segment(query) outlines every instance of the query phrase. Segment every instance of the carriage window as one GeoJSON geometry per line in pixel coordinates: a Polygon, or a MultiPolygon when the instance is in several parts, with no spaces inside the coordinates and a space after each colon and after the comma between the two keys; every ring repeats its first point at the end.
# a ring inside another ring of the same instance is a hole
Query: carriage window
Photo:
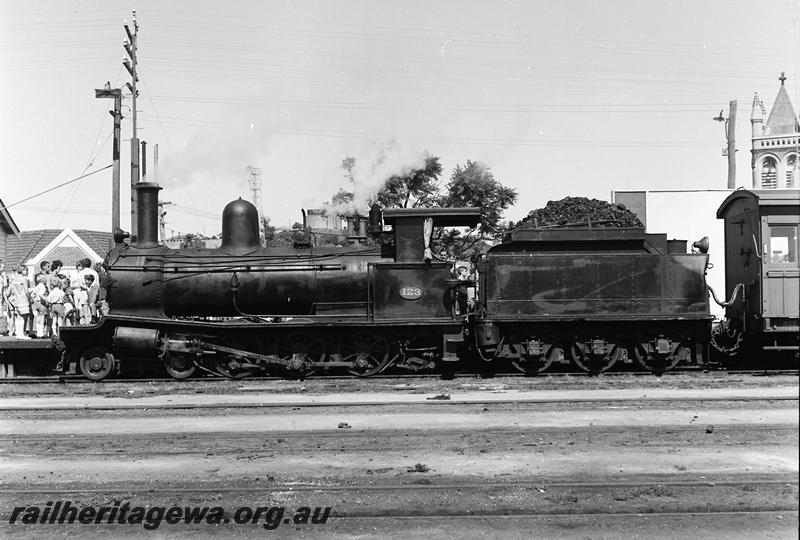
{"type": "Polygon", "coordinates": [[[798,260],[798,226],[772,226],[768,228],[770,233],[769,244],[769,255],[771,263],[796,263],[798,260]]]}

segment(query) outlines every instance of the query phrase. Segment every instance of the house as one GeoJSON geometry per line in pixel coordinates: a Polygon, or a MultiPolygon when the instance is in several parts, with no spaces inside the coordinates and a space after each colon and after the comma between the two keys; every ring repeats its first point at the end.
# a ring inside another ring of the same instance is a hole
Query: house
{"type": "Polygon", "coordinates": [[[18,239],[20,235],[20,231],[1,199],[0,201],[0,260],[6,263],[7,268],[9,265],[6,255],[6,247],[10,239],[18,239]]]}
{"type": "Polygon", "coordinates": [[[102,262],[113,245],[113,236],[111,232],[64,228],[66,229],[45,229],[19,232],[15,235],[10,235],[5,238],[4,258],[7,268],[24,264],[28,269],[28,275],[32,277],[36,273],[40,262],[58,260],[63,261],[65,271],[74,270],[77,261],[88,257],[94,263],[102,262]]]}

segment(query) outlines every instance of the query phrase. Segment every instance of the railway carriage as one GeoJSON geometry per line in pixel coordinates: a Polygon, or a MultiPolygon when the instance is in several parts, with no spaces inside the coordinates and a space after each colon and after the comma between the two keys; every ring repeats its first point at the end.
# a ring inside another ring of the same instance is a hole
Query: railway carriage
{"type": "Polygon", "coordinates": [[[796,189],[778,190],[737,190],[727,197],[717,211],[717,218],[725,220],[725,254],[726,308],[726,319],[714,329],[714,342],[720,351],[732,356],[745,352],[760,357],[760,351],[787,352],[797,354],[800,349],[800,259],[798,253],[798,230],[800,226],[800,190],[796,189]]]}

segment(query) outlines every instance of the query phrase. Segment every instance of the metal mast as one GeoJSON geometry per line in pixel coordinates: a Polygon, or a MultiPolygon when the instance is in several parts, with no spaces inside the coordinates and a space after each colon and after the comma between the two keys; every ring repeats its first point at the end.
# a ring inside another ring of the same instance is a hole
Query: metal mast
{"type": "Polygon", "coordinates": [[[136,11],[133,10],[133,33],[127,23],[123,25],[129,39],[123,45],[129,57],[123,60],[123,64],[131,76],[131,82],[126,83],[126,87],[130,90],[132,97],[132,127],[131,150],[131,238],[134,242],[137,237],[136,194],[135,186],[139,181],[139,143],[137,131],[137,101],[138,93],[136,85],[138,81],[137,68],[137,46],[138,24],[136,18],[136,11]]]}
{"type": "Polygon", "coordinates": [[[262,217],[263,211],[261,205],[262,180],[261,177],[261,169],[256,167],[248,166],[249,178],[248,182],[251,193],[251,201],[258,211],[259,215],[259,229],[260,237],[263,241],[265,232],[262,217]]]}

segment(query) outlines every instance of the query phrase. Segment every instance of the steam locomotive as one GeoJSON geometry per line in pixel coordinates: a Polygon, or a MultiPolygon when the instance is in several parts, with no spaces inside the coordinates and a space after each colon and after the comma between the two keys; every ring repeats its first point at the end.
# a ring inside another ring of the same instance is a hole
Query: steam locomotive
{"type": "Polygon", "coordinates": [[[657,374],[681,364],[706,364],[713,331],[705,275],[708,266],[707,243],[697,242],[690,254],[684,241],[667,241],[665,234],[648,234],[642,229],[521,229],[487,252],[478,265],[478,281],[462,281],[453,276],[452,263],[435,258],[430,240],[436,227],[475,227],[481,218],[478,208],[371,209],[368,218],[360,218],[353,247],[316,247],[309,230],[296,231],[290,249],[264,248],[260,246],[257,209],[241,198],[226,205],[222,215],[222,245],[215,249],[169,249],[157,242],[158,184],[140,183],[137,188],[138,237],[127,243],[120,230],[104,265],[110,277],[108,297],[112,310],[98,325],[61,328],[60,338],[65,362],[75,362],[87,378],[98,381],[140,362],[160,362],[169,375],[180,380],[201,372],[233,378],[266,373],[301,378],[320,373],[346,372],[361,378],[392,370],[451,372],[466,361],[485,367],[508,363],[527,373],[539,373],[553,365],[573,364],[588,373],[601,373],[621,364],[636,364],[657,374]],[[478,291],[474,308],[467,314],[458,299],[466,287],[478,291]]]}

